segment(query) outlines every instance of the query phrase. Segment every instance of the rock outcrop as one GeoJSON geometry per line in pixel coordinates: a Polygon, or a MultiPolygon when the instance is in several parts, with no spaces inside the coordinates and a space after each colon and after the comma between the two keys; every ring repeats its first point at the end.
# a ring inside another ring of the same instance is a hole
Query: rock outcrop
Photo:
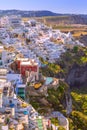
{"type": "Polygon", "coordinates": [[[87,86],[87,64],[82,65],[82,66],[76,64],[75,63],[69,72],[67,76],[66,81],[71,87],[80,87],[87,86]]]}

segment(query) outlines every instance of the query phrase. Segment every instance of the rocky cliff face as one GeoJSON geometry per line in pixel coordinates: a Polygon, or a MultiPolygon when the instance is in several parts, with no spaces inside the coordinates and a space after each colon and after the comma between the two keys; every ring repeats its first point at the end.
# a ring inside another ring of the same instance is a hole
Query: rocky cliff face
{"type": "Polygon", "coordinates": [[[67,77],[66,78],[66,82],[72,87],[80,87],[87,86],[87,64],[81,66],[76,64],[74,64],[69,72],[67,77]]]}
{"type": "Polygon", "coordinates": [[[77,39],[86,46],[87,46],[87,35],[82,35],[77,39]]]}

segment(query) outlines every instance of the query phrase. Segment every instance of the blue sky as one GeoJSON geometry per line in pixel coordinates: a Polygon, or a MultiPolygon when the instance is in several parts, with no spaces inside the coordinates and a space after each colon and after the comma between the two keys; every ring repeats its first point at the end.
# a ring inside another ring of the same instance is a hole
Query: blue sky
{"type": "Polygon", "coordinates": [[[13,9],[28,10],[48,10],[59,13],[75,13],[80,14],[84,13],[82,14],[87,14],[87,0],[0,0],[0,9],[5,9],[3,10],[9,9],[13,9]]]}

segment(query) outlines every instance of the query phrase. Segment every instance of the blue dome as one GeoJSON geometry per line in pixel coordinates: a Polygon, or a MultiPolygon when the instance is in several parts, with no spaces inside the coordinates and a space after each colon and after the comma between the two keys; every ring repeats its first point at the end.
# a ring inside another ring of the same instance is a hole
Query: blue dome
{"type": "Polygon", "coordinates": [[[13,108],[16,106],[12,103],[11,105],[10,103],[10,107],[13,108]]]}
{"type": "Polygon", "coordinates": [[[24,111],[23,113],[24,115],[28,115],[28,111],[24,111]]]}

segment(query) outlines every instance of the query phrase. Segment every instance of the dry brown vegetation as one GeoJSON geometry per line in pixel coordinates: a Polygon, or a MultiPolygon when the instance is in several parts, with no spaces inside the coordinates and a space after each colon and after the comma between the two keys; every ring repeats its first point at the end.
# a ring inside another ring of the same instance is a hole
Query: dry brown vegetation
{"type": "Polygon", "coordinates": [[[66,24],[66,20],[67,16],[55,17],[57,16],[53,17],[41,17],[43,18],[39,17],[41,18],[36,18],[37,21],[42,22],[48,26],[52,27],[54,29],[58,29],[63,32],[68,33],[66,32],[71,32],[75,38],[78,38],[82,35],[87,35],[87,25],[77,24],[66,24]],[[63,19],[61,23],[60,20],[62,19],[63,19]]]}

